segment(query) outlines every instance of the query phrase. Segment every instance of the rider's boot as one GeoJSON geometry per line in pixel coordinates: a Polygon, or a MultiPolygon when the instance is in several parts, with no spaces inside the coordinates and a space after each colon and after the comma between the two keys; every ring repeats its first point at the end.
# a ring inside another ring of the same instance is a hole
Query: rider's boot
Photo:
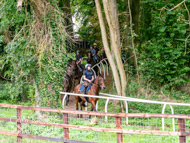
{"type": "Polygon", "coordinates": [[[84,93],[85,95],[87,91],[87,87],[85,87],[84,89],[84,93]]]}
{"type": "Polygon", "coordinates": [[[81,67],[79,65],[78,67],[81,72],[83,71],[81,67]]]}
{"type": "Polygon", "coordinates": [[[83,66],[81,66],[82,71],[84,71],[85,70],[83,66]]]}

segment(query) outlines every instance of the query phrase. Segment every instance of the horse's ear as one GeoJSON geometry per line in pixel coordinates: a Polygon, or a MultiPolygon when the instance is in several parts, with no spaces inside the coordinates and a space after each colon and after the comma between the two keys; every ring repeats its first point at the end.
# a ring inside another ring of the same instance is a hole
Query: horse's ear
{"type": "Polygon", "coordinates": [[[69,62],[68,61],[67,66],[70,66],[72,64],[69,62]]]}
{"type": "Polygon", "coordinates": [[[103,77],[103,73],[98,72],[98,76],[103,77]]]}

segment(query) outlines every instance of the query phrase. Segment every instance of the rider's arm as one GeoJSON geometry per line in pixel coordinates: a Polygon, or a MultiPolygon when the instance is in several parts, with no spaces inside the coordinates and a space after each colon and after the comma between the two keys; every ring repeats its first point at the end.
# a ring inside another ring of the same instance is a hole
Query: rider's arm
{"type": "Polygon", "coordinates": [[[82,59],[80,58],[78,62],[75,64],[79,64],[80,63],[82,59]]]}
{"type": "Polygon", "coordinates": [[[96,53],[95,49],[92,50],[92,55],[94,56],[96,53]]]}
{"type": "Polygon", "coordinates": [[[94,76],[92,76],[92,79],[90,81],[92,82],[94,80],[94,76]]]}
{"type": "Polygon", "coordinates": [[[83,79],[89,82],[92,82],[90,80],[86,78],[86,75],[84,75],[83,79]]]}
{"type": "Polygon", "coordinates": [[[82,58],[81,54],[78,62],[75,63],[78,64],[81,62],[82,58]]]}

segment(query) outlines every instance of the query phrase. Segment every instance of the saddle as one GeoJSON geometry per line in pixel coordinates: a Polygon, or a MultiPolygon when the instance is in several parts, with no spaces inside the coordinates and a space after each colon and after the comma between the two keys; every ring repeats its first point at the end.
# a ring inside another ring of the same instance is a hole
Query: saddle
{"type": "MultiPolygon", "coordinates": [[[[79,88],[79,92],[83,93],[84,95],[85,87],[84,85],[83,85],[79,88]]],[[[87,93],[89,92],[92,85],[93,84],[89,84],[89,85],[86,90],[86,94],[87,93]]]]}
{"type": "MultiPolygon", "coordinates": [[[[79,88],[79,92],[83,93],[84,95],[85,93],[85,86],[83,85],[79,88]]],[[[93,84],[89,84],[89,85],[86,90],[86,94],[87,93],[89,92],[92,85],[93,84]]],[[[83,97],[85,98],[87,102],[89,102],[87,97],[83,97]]]]}

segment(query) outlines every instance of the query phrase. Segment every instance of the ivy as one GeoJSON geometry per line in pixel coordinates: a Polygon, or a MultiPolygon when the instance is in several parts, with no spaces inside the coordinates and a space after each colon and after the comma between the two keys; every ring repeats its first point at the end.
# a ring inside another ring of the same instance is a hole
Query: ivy
{"type": "MultiPolygon", "coordinates": [[[[39,102],[38,104],[42,107],[60,107],[59,96],[60,96],[59,92],[62,91],[64,77],[68,60],[74,58],[75,54],[73,53],[67,53],[67,48],[65,42],[67,38],[63,21],[64,21],[59,9],[55,10],[54,9],[59,1],[51,1],[46,14],[42,17],[40,22],[34,16],[33,6],[31,3],[25,2],[21,11],[19,13],[16,8],[16,2],[13,0],[4,1],[4,5],[2,9],[0,9],[1,17],[0,25],[2,33],[8,32],[11,33],[11,41],[6,44],[4,44],[3,48],[5,52],[0,58],[1,72],[5,76],[11,79],[14,84],[9,85],[14,85],[11,91],[10,89],[11,95],[10,99],[14,102],[21,101],[20,95],[23,96],[24,88],[27,83],[30,93],[27,94],[34,104],[34,90],[37,85],[39,93],[39,102]],[[37,31],[41,34],[35,34],[36,30],[34,25],[38,22],[42,25],[41,31],[37,31]],[[43,37],[48,36],[48,41],[43,37]],[[27,12],[28,6],[30,11],[27,12]]],[[[0,39],[0,43],[6,43],[5,37],[1,36],[0,39]]]]}

